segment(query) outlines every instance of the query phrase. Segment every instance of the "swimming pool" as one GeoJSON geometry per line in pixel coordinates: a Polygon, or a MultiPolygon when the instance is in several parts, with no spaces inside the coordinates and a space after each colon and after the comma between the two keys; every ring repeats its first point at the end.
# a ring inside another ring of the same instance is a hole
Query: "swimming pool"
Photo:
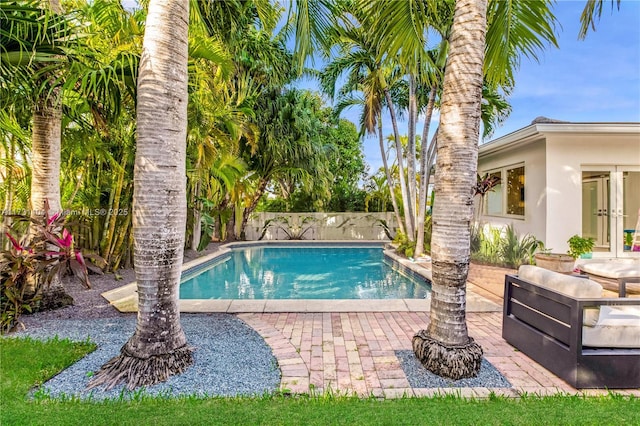
{"type": "Polygon", "coordinates": [[[415,275],[410,271],[403,271],[392,261],[385,258],[382,246],[335,245],[331,246],[303,245],[288,245],[247,246],[234,248],[228,253],[192,270],[185,271],[180,289],[180,299],[420,299],[428,298],[430,291],[429,283],[423,278],[415,275]]]}

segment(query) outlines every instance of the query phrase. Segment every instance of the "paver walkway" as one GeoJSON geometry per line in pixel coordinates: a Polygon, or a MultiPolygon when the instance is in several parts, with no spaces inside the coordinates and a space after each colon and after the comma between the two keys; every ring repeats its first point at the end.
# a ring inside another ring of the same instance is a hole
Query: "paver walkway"
{"type": "MultiPolygon", "coordinates": [[[[412,337],[419,330],[428,327],[429,312],[364,312],[326,313],[245,313],[237,315],[262,335],[273,350],[282,371],[281,389],[294,393],[333,392],[381,397],[424,396],[440,393],[452,393],[468,397],[485,397],[492,393],[508,396],[517,396],[527,392],[542,395],[561,393],[579,393],[574,388],[505,342],[501,336],[501,312],[467,313],[468,332],[483,348],[485,358],[499,370],[511,384],[513,388],[412,388],[407,379],[395,354],[396,350],[410,350],[412,337]]],[[[501,303],[500,281],[504,281],[505,269],[489,267],[473,267],[469,277],[469,289],[497,303],[501,303]]],[[[640,396],[640,389],[615,391],[615,393],[640,396]]],[[[584,394],[608,394],[607,390],[582,390],[584,394]]]]}

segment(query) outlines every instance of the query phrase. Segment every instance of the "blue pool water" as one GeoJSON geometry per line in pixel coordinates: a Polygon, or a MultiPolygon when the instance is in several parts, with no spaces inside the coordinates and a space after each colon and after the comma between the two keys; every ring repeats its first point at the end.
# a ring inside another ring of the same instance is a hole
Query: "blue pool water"
{"type": "Polygon", "coordinates": [[[385,260],[382,247],[271,247],[259,246],[234,249],[230,254],[212,262],[212,267],[193,273],[187,273],[180,288],[180,299],[378,299],[425,298],[430,291],[429,285],[423,280],[405,275],[396,270],[385,260]]]}

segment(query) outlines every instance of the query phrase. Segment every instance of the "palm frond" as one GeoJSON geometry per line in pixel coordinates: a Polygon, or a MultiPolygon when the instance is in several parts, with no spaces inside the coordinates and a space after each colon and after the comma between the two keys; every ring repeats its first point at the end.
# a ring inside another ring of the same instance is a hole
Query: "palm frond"
{"type": "Polygon", "coordinates": [[[540,53],[549,45],[559,47],[554,33],[558,22],[550,7],[550,2],[544,1],[537,1],[495,0],[489,2],[487,13],[487,22],[486,47],[484,67],[484,73],[489,84],[512,87],[514,83],[514,72],[518,69],[521,56],[538,61],[540,53]]]}
{"type": "MultiPolygon", "coordinates": [[[[585,39],[590,27],[593,32],[596,30],[595,24],[601,17],[603,8],[604,0],[587,0],[580,17],[581,26],[579,31],[578,38],[582,40],[585,39]]],[[[622,0],[611,0],[612,10],[615,3],[619,11],[622,0]]]]}

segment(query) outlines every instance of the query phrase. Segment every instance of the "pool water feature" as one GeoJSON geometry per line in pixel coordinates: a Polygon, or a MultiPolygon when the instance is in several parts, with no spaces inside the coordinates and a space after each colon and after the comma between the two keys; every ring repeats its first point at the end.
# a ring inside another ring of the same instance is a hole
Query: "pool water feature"
{"type": "Polygon", "coordinates": [[[210,262],[194,271],[185,271],[180,289],[180,299],[187,299],[410,299],[425,299],[431,291],[428,282],[409,271],[401,271],[394,267],[392,261],[385,259],[382,247],[336,246],[325,247],[309,246],[269,246],[236,247],[227,254],[210,262]]]}

